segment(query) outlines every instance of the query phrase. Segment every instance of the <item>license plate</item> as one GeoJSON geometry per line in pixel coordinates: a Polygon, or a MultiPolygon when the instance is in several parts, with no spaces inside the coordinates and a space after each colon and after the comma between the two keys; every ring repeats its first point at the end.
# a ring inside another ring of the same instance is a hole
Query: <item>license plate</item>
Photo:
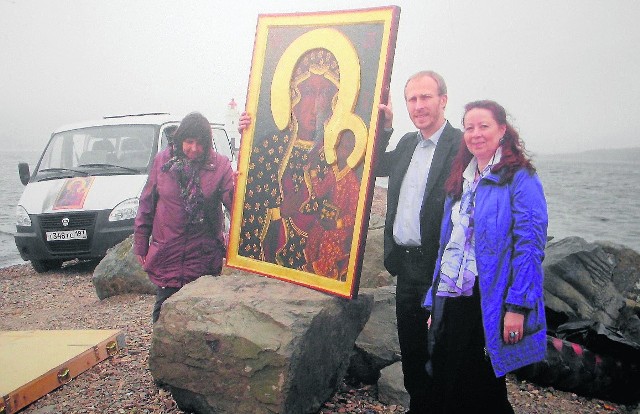
{"type": "Polygon", "coordinates": [[[82,229],[78,229],[76,230],[62,231],[58,231],[46,232],[46,241],[60,241],[82,239],[87,239],[86,230],[82,229]]]}

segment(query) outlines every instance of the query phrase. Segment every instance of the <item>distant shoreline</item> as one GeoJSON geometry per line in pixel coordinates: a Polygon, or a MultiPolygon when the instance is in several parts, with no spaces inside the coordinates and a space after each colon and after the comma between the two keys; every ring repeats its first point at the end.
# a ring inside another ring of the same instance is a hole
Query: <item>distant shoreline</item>
{"type": "Polygon", "coordinates": [[[552,159],[559,158],[564,160],[568,159],[578,159],[582,161],[609,161],[636,162],[640,156],[640,147],[631,147],[629,148],[607,148],[574,152],[550,153],[532,153],[534,158],[541,158],[552,159]]]}

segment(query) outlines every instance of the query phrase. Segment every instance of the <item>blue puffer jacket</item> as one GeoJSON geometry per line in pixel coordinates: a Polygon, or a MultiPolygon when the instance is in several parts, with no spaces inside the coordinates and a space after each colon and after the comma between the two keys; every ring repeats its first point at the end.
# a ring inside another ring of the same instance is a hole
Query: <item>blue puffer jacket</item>
{"type": "MultiPolygon", "coordinates": [[[[499,185],[500,174],[489,174],[480,181],[476,191],[474,218],[475,248],[486,348],[497,377],[521,367],[544,359],[546,347],[546,324],[543,297],[543,273],[542,264],[547,234],[547,209],[542,185],[537,175],[522,169],[515,174],[511,183],[499,185]],[[503,322],[507,304],[516,305],[526,309],[523,339],[515,344],[505,344],[502,338],[503,322]]],[[[432,323],[429,333],[429,346],[432,351],[440,329],[444,298],[435,296],[431,288],[426,295],[424,306],[432,311],[432,323]]],[[[433,286],[438,286],[441,255],[452,233],[451,210],[454,201],[449,197],[446,202],[441,230],[439,254],[435,269],[433,286]]]]}

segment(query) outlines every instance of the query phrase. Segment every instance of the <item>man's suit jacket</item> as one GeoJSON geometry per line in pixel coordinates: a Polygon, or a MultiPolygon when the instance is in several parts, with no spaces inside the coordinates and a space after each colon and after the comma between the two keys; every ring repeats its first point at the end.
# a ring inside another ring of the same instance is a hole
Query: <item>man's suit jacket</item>
{"type": "MultiPolygon", "coordinates": [[[[445,197],[444,184],[449,175],[452,162],[458,150],[462,137],[462,132],[452,127],[447,120],[445,127],[437,144],[430,169],[420,214],[420,223],[421,243],[424,257],[427,262],[432,273],[438,250],[438,243],[445,197]]],[[[385,132],[380,143],[375,172],[376,176],[388,176],[387,206],[384,236],[384,265],[392,275],[397,275],[399,268],[398,263],[399,255],[393,251],[397,246],[393,238],[393,226],[396,214],[401,185],[416,147],[420,139],[417,132],[406,133],[400,140],[394,150],[385,153],[392,132],[385,132]]],[[[432,274],[427,274],[429,282],[432,274]]]]}

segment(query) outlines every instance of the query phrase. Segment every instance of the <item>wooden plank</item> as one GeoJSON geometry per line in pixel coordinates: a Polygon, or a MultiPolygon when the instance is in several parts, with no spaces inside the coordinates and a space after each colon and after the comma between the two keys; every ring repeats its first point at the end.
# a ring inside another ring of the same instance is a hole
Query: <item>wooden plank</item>
{"type": "Polygon", "coordinates": [[[0,363],[3,373],[0,377],[0,395],[4,397],[0,401],[0,414],[9,414],[14,413],[72,379],[101,361],[118,352],[124,345],[124,335],[118,330],[64,330],[50,331],[42,330],[40,331],[0,331],[0,363]]]}

